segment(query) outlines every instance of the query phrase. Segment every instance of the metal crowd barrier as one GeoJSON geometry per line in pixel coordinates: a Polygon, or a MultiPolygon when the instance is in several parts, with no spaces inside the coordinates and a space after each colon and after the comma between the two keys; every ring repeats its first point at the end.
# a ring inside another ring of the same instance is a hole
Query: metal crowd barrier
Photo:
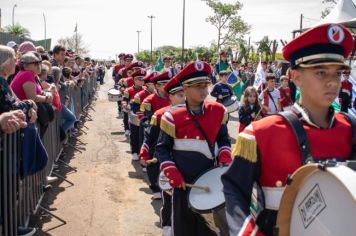
{"type": "MultiPolygon", "coordinates": [[[[60,141],[60,130],[59,128],[62,123],[60,113],[56,111],[56,117],[54,121],[50,123],[46,132],[42,140],[48,154],[48,161],[46,167],[42,170],[33,175],[21,179],[17,174],[19,164],[21,160],[20,151],[21,144],[20,131],[10,135],[3,135],[0,139],[0,218],[0,236],[17,236],[17,226],[28,226],[29,221],[31,216],[37,213],[38,209],[44,210],[56,218],[60,219],[41,206],[41,203],[44,195],[43,188],[46,184],[46,177],[52,173],[60,177],[61,176],[53,171],[54,164],[58,161],[63,149],[63,145],[60,141]]],[[[71,97],[71,106],[74,110],[74,115],[79,119],[85,109],[90,103],[95,95],[96,87],[96,79],[94,76],[84,83],[82,87],[74,88],[65,88],[58,92],[64,105],[65,95],[71,97]]]]}

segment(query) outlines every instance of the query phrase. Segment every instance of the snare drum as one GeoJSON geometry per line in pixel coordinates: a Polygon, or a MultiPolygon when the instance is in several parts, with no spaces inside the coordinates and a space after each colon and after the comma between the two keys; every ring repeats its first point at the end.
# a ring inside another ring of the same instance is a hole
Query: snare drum
{"type": "Polygon", "coordinates": [[[204,213],[211,212],[214,210],[222,208],[225,204],[225,200],[224,195],[222,191],[223,187],[221,180],[221,175],[227,171],[228,167],[226,166],[222,167],[217,167],[209,170],[202,174],[194,183],[194,185],[205,186],[209,186],[209,191],[205,191],[198,189],[190,189],[188,195],[188,202],[191,209],[199,213],[204,213]]]}
{"type": "Polygon", "coordinates": [[[236,96],[229,96],[231,97],[227,97],[222,100],[223,105],[224,105],[227,110],[228,113],[231,113],[238,110],[239,106],[239,104],[238,100],[236,96]]]}
{"type": "Polygon", "coordinates": [[[115,102],[122,101],[122,93],[118,90],[114,88],[113,88],[109,90],[108,93],[108,100],[112,102],[115,102]]]}
{"type": "Polygon", "coordinates": [[[292,183],[286,187],[283,193],[278,213],[277,222],[278,231],[281,236],[287,235],[294,236],[301,235],[305,236],[326,235],[356,235],[356,229],[355,218],[356,214],[356,173],[351,169],[346,166],[339,164],[334,167],[328,167],[324,170],[319,169],[318,164],[309,164],[298,169],[292,176],[292,183]]]}

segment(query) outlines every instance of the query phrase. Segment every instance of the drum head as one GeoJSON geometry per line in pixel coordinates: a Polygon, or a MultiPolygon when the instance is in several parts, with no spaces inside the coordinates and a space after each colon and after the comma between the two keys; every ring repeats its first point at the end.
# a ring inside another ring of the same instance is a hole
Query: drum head
{"type": "Polygon", "coordinates": [[[210,187],[208,192],[198,189],[190,189],[188,193],[188,201],[190,208],[194,211],[201,213],[207,213],[220,208],[224,206],[225,200],[224,195],[222,191],[223,187],[221,180],[221,175],[227,171],[228,167],[229,166],[217,167],[209,170],[204,173],[199,177],[197,179],[193,185],[206,186],[210,187]]]}
{"type": "Polygon", "coordinates": [[[158,183],[159,186],[162,191],[166,191],[172,189],[171,184],[170,186],[169,180],[165,175],[163,171],[161,171],[159,176],[158,183]]]}
{"type": "Polygon", "coordinates": [[[356,214],[356,184],[355,180],[356,176],[355,172],[346,166],[329,167],[324,171],[319,170],[315,164],[300,167],[292,176],[293,180],[291,185],[287,186],[283,194],[278,214],[277,223],[279,230],[279,235],[289,235],[293,236],[300,235],[354,235],[356,231],[356,226],[354,218],[356,214]]]}
{"type": "Polygon", "coordinates": [[[119,95],[122,93],[120,91],[114,88],[108,90],[108,94],[113,95],[119,95]]]}

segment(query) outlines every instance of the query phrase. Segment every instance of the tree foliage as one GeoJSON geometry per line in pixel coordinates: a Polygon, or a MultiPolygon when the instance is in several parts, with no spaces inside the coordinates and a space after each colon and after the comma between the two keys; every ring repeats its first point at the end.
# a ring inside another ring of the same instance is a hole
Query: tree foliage
{"type": "Polygon", "coordinates": [[[202,0],[212,9],[214,15],[207,17],[206,21],[212,24],[217,30],[217,48],[219,51],[222,45],[229,45],[233,44],[238,40],[242,39],[245,34],[250,30],[250,26],[245,22],[242,19],[238,14],[240,9],[244,6],[238,1],[232,4],[228,3],[224,3],[218,0],[202,0]]]}
{"type": "Polygon", "coordinates": [[[30,31],[19,24],[17,23],[14,25],[9,25],[4,28],[4,32],[20,37],[25,38],[29,38],[30,36],[30,31]]]}
{"type": "Polygon", "coordinates": [[[58,44],[63,46],[68,49],[68,48],[72,49],[75,53],[81,56],[86,56],[89,54],[89,50],[83,39],[83,35],[79,33],[78,32],[77,37],[75,33],[71,36],[63,38],[60,38],[57,43],[58,44]]]}
{"type": "Polygon", "coordinates": [[[261,54],[263,60],[269,61],[273,61],[276,59],[276,55],[279,44],[277,40],[276,39],[272,40],[269,39],[268,36],[264,36],[259,42],[257,42],[258,47],[257,49],[257,53],[261,54]]]}
{"type": "MultiPolygon", "coordinates": [[[[198,56],[200,60],[215,61],[217,60],[216,51],[216,47],[213,43],[210,47],[199,46],[191,48],[186,48],[184,51],[184,62],[189,62],[195,60],[196,60],[197,55],[198,56]]],[[[163,56],[169,56],[171,57],[173,62],[176,63],[183,63],[181,56],[182,50],[180,47],[168,46],[157,47],[153,52],[153,63],[156,63],[161,53],[162,53],[163,56]]],[[[146,62],[150,62],[150,51],[148,50],[144,50],[137,53],[135,55],[136,59],[140,61],[146,62]]]]}

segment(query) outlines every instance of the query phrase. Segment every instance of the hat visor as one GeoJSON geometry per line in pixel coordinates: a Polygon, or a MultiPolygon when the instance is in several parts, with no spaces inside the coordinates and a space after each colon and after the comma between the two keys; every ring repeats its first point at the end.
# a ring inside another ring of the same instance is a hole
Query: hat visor
{"type": "Polygon", "coordinates": [[[304,62],[304,63],[298,65],[298,67],[305,68],[309,68],[321,66],[337,65],[342,66],[343,69],[350,69],[350,66],[346,65],[343,61],[337,60],[323,59],[325,60],[313,60],[308,62],[304,62]]]}
{"type": "Polygon", "coordinates": [[[183,84],[183,85],[188,87],[193,86],[199,84],[211,84],[211,81],[209,80],[197,80],[187,83],[183,84]]]}

